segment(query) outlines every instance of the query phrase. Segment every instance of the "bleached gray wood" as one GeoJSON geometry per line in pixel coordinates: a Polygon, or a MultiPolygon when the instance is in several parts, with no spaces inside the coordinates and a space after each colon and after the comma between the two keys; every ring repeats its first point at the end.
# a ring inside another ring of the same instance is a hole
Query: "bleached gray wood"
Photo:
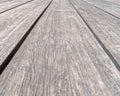
{"type": "MultiPolygon", "coordinates": [[[[115,16],[120,19],[120,6],[118,1],[118,4],[117,4],[103,0],[83,0],[85,1],[89,2],[88,3],[93,5],[109,13],[110,14],[114,15],[115,16]]],[[[82,0],[77,0],[80,1],[82,0]]],[[[117,3],[117,2],[116,1],[116,3],[117,3]]]]}
{"type": "Polygon", "coordinates": [[[0,14],[12,9],[17,7],[20,6],[25,5],[23,4],[29,3],[34,0],[10,0],[12,1],[9,0],[8,2],[4,2],[0,3],[0,14]],[[9,3],[9,1],[10,1],[10,2],[9,3]]]}
{"type": "Polygon", "coordinates": [[[68,1],[69,0],[53,0],[53,2],[43,15],[28,37],[18,51],[15,56],[7,67],[4,71],[0,78],[0,95],[3,96],[120,96],[120,74],[116,68],[107,55],[101,47],[85,24],[76,12],[68,1]]]}
{"type": "Polygon", "coordinates": [[[108,14],[107,14],[104,12],[85,2],[81,0],[77,1],[78,0],[71,0],[74,5],[75,5],[79,12],[83,17],[92,29],[94,32],[102,42],[105,46],[110,52],[118,63],[120,66],[120,20],[115,18],[112,16],[108,14]]]}
{"type": "Polygon", "coordinates": [[[26,5],[15,9],[0,15],[0,65],[1,65],[10,53],[15,47],[18,43],[28,30],[35,21],[43,11],[50,2],[52,0],[45,0],[47,1],[41,0],[37,0],[32,3],[26,5]]]}
{"type": "Polygon", "coordinates": [[[118,5],[119,3],[120,5],[120,0],[104,0],[118,5]]]}
{"type": "Polygon", "coordinates": [[[0,0],[0,3],[11,2],[12,1],[16,1],[14,0],[0,0]]]}
{"type": "Polygon", "coordinates": [[[0,0],[0,3],[9,2],[12,0],[0,0]]]}

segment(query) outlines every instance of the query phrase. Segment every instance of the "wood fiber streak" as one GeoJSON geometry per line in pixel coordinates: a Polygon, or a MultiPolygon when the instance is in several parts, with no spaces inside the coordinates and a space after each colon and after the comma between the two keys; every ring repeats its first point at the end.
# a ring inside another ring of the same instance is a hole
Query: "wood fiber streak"
{"type": "Polygon", "coordinates": [[[52,0],[45,0],[47,1],[41,0],[37,0],[32,3],[27,5],[26,5],[23,7],[15,8],[17,9],[4,13],[6,14],[1,14],[0,17],[0,32],[1,30],[0,35],[0,65],[1,65],[10,53],[21,39],[25,34],[31,26],[43,11],[50,2],[52,0]]]}
{"type": "Polygon", "coordinates": [[[120,74],[102,48],[94,37],[78,14],[73,8],[71,4],[70,4],[68,0],[54,0],[50,6],[43,15],[28,37],[18,51],[7,67],[4,71],[0,78],[0,96],[120,96],[120,74]]]}
{"type": "Polygon", "coordinates": [[[79,0],[71,0],[72,2],[76,7],[76,8],[79,12],[89,25],[92,29],[94,32],[102,42],[105,46],[110,52],[118,63],[120,66],[120,20],[108,14],[107,14],[104,12],[85,2],[81,0],[77,1],[79,0]]]}

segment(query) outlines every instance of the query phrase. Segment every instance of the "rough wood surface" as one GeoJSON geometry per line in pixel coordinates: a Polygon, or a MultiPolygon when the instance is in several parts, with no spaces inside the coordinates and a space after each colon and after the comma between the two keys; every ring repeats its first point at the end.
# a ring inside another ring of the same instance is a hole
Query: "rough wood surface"
{"type": "Polygon", "coordinates": [[[9,1],[7,2],[0,3],[0,14],[15,8],[28,3],[34,0],[12,0],[10,3],[9,1]]]}
{"type": "MultiPolygon", "coordinates": [[[[88,3],[93,5],[94,6],[95,6],[100,9],[108,13],[109,14],[116,16],[115,17],[120,19],[120,3],[119,5],[120,0],[117,4],[115,3],[104,0],[84,0],[82,1],[87,1],[88,3]]],[[[82,0],[77,0],[80,1],[82,0]]]]}
{"type": "Polygon", "coordinates": [[[76,7],[79,12],[89,25],[97,36],[102,42],[105,46],[108,49],[119,65],[120,65],[120,20],[106,13],[101,10],[100,10],[89,4],[81,0],[77,1],[79,0],[71,0],[72,2],[76,7]]]}
{"type": "Polygon", "coordinates": [[[0,26],[0,65],[1,65],[10,53],[15,47],[18,43],[28,30],[35,21],[43,11],[50,2],[51,0],[37,0],[33,2],[23,6],[10,11],[0,15],[0,23],[1,21],[0,26]]]}
{"type": "Polygon", "coordinates": [[[3,3],[13,1],[11,0],[0,0],[0,3],[3,3]]]}
{"type": "Polygon", "coordinates": [[[67,0],[53,0],[53,2],[40,19],[36,26],[33,29],[28,37],[18,51],[12,60],[4,71],[0,78],[0,96],[120,96],[120,74],[112,62],[88,28],[78,14],[67,0]]]}
{"type": "Polygon", "coordinates": [[[107,1],[118,5],[119,3],[120,5],[120,0],[105,0],[107,1]]]}

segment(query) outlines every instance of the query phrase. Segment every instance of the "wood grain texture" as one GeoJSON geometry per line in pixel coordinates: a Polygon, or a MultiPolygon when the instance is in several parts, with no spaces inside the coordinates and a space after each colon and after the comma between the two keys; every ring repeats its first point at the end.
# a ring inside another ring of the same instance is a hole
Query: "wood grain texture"
{"type": "Polygon", "coordinates": [[[0,0],[0,3],[3,3],[13,1],[11,0],[0,0]]]}
{"type": "Polygon", "coordinates": [[[120,0],[106,0],[106,1],[119,5],[120,4],[120,0]]]}
{"type": "Polygon", "coordinates": [[[78,0],[71,0],[74,5],[75,5],[79,12],[83,17],[92,29],[94,32],[102,42],[105,46],[110,52],[118,63],[120,66],[120,26],[119,28],[120,24],[120,20],[115,18],[112,16],[102,11],[87,3],[81,0],[77,1],[78,0]]]}
{"type": "Polygon", "coordinates": [[[53,0],[53,1],[49,8],[41,18],[30,34],[12,60],[3,73],[0,78],[0,96],[120,96],[120,74],[104,51],[89,30],[85,24],[76,12],[68,1],[69,0],[53,0]]]}
{"type": "Polygon", "coordinates": [[[39,16],[50,2],[52,0],[48,0],[44,1],[44,0],[39,1],[41,0],[37,0],[32,3],[28,4],[23,7],[24,6],[15,9],[15,10],[10,11],[0,15],[0,32],[1,30],[0,35],[0,66],[3,63],[6,58],[18,43],[23,36],[24,36],[27,31],[39,16]]]}
{"type": "Polygon", "coordinates": [[[0,14],[15,8],[21,6],[30,2],[34,0],[12,0],[10,3],[9,1],[7,2],[0,3],[0,14]]]}
{"type": "MultiPolygon", "coordinates": [[[[109,14],[116,16],[115,17],[120,19],[120,6],[118,2],[118,4],[112,3],[114,2],[110,2],[103,0],[83,0],[86,1],[90,4],[91,4],[104,11],[108,13],[109,14]]],[[[77,0],[80,1],[82,0],[77,0]]]]}

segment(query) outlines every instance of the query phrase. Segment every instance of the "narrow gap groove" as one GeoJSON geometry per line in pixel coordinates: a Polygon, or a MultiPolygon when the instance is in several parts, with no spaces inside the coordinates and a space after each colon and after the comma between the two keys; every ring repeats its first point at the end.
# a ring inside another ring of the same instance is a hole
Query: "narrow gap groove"
{"type": "Polygon", "coordinates": [[[0,13],[1,14],[5,12],[9,11],[16,8],[26,4],[35,0],[31,0],[29,1],[28,1],[19,5],[16,6],[9,9],[5,10],[1,12],[0,13]]]}
{"type": "Polygon", "coordinates": [[[98,9],[99,9],[112,16],[118,19],[120,19],[120,18],[104,10],[96,6],[95,5],[88,2],[84,0],[83,1],[93,6],[98,9]]]}
{"type": "Polygon", "coordinates": [[[110,52],[105,46],[99,38],[94,32],[87,22],[86,21],[78,11],[75,6],[74,6],[70,0],[69,1],[73,7],[79,15],[86,25],[95,38],[98,42],[102,48],[108,56],[115,66],[120,73],[120,65],[119,64],[110,52]]]}
{"type": "Polygon", "coordinates": [[[0,68],[0,75],[1,75],[7,66],[14,56],[19,49],[22,44],[23,44],[25,40],[28,36],[37,23],[41,17],[45,12],[48,8],[52,2],[54,0],[51,0],[51,1],[47,6],[36,20],[31,26],[29,29],[21,39],[15,47],[7,57],[1,65],[0,68]]]}

